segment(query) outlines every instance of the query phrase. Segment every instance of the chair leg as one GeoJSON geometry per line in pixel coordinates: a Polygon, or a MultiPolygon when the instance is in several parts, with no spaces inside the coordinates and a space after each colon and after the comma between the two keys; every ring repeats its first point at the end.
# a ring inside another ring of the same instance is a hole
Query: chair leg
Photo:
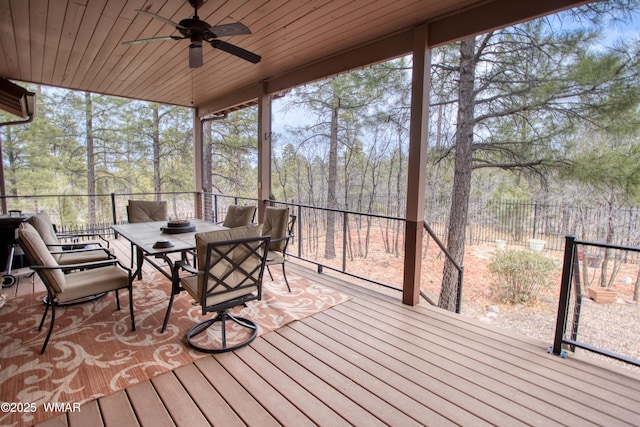
{"type": "Polygon", "coordinates": [[[119,291],[117,288],[115,291],[116,302],[117,304],[117,310],[119,311],[121,307],[120,308],[119,291]]]}
{"type": "Polygon", "coordinates": [[[270,270],[269,265],[265,266],[267,267],[267,270],[269,274],[271,281],[273,281],[273,277],[270,270]]]}
{"type": "Polygon", "coordinates": [[[285,268],[285,264],[283,261],[282,266],[283,276],[289,292],[291,292],[291,289],[287,279],[285,268]]]}
{"type": "MultiPolygon", "coordinates": [[[[49,308],[52,304],[45,302],[45,309],[40,323],[38,329],[38,331],[41,331],[44,323],[44,321],[48,312],[49,308]]],[[[52,300],[52,298],[50,294],[49,296],[49,300],[52,300]]]]}
{"type": "MultiPolygon", "coordinates": [[[[50,324],[45,340],[41,349],[40,354],[44,354],[44,353],[53,330],[55,319],[55,304],[47,304],[47,308],[45,310],[45,315],[48,310],[48,306],[51,305],[52,314],[50,324]]],[[[40,329],[42,326],[42,321],[44,321],[44,315],[40,325],[40,329]]]]}

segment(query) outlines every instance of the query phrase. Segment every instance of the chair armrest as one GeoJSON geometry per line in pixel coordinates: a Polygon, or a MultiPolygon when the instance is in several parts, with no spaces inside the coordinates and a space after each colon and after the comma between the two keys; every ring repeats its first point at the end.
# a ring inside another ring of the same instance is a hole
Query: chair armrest
{"type": "Polygon", "coordinates": [[[200,275],[204,274],[204,271],[199,270],[187,263],[182,261],[176,261],[175,264],[177,267],[182,269],[192,274],[196,275],[200,275]]]}
{"type": "Polygon", "coordinates": [[[111,242],[102,235],[98,233],[66,233],[62,232],[60,233],[56,233],[56,236],[60,239],[69,239],[73,241],[73,243],[86,245],[90,245],[90,244],[102,246],[102,243],[97,241],[86,241],[88,242],[77,241],[81,237],[85,237],[96,238],[106,243],[107,247],[109,247],[111,242]]]}
{"type": "MultiPolygon", "coordinates": [[[[76,249],[57,251],[50,251],[51,254],[58,255],[76,253],[83,253],[100,251],[104,252],[111,258],[115,258],[115,256],[110,249],[102,247],[96,248],[88,248],[76,249]]],[[[46,245],[49,247],[58,247],[59,245],[54,244],[52,245],[46,245]]]]}
{"type": "Polygon", "coordinates": [[[291,235],[288,235],[277,238],[273,239],[275,238],[270,239],[271,244],[272,243],[275,242],[284,241],[289,239],[295,236],[293,234],[289,234],[291,235]]]}
{"type": "Polygon", "coordinates": [[[121,265],[119,261],[115,258],[111,259],[91,262],[74,264],[62,265],[31,265],[30,268],[34,270],[53,270],[58,269],[62,270],[77,269],[82,269],[93,268],[117,264],[121,265]]]}

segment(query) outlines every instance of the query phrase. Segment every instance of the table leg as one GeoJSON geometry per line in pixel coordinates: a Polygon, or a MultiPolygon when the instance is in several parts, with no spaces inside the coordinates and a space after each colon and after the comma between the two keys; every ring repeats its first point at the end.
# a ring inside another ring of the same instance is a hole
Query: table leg
{"type": "Polygon", "coordinates": [[[144,260],[144,255],[142,249],[137,246],[136,247],[136,258],[137,268],[135,274],[134,272],[134,277],[136,277],[137,275],[138,280],[142,280],[142,268],[144,260]]]}
{"type": "Polygon", "coordinates": [[[170,267],[171,271],[171,280],[172,284],[171,289],[169,302],[167,310],[161,331],[163,334],[166,330],[174,298],[175,295],[180,293],[182,289],[180,285],[179,271],[180,267],[179,263],[173,263],[167,258],[166,260],[170,267]]]}

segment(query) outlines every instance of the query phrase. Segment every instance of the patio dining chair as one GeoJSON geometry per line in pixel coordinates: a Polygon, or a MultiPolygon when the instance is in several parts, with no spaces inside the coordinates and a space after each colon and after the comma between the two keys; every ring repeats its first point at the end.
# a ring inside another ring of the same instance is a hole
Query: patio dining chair
{"type": "Polygon", "coordinates": [[[57,233],[48,213],[45,210],[40,212],[28,218],[27,222],[32,225],[39,234],[56,261],[60,265],[65,266],[116,258],[108,248],[109,244],[108,240],[99,234],[95,233],[57,233]],[[80,241],[84,237],[90,237],[94,239],[90,241],[80,241]],[[103,245],[102,242],[106,242],[106,249],[103,245]],[[63,241],[70,240],[70,242],[63,241]]]}
{"type": "Polygon", "coordinates": [[[202,315],[209,313],[216,313],[214,317],[192,327],[187,334],[187,342],[193,348],[199,351],[209,353],[219,353],[235,350],[247,345],[256,337],[258,332],[257,325],[250,319],[233,316],[228,312],[231,308],[244,305],[250,301],[262,299],[262,282],[270,236],[260,236],[259,226],[246,226],[229,229],[196,234],[197,269],[179,260],[180,267],[192,274],[180,279],[181,285],[200,305],[202,315]],[[227,343],[228,320],[238,324],[245,333],[231,343],[227,343]],[[219,324],[219,342],[206,335],[197,337],[216,324],[219,324]]]}
{"type": "Polygon", "coordinates": [[[22,223],[18,230],[19,242],[31,264],[31,268],[37,273],[47,290],[48,303],[44,303],[45,309],[38,330],[41,331],[49,309],[51,309],[51,318],[48,331],[40,352],[42,355],[46,348],[54,327],[57,305],[86,302],[88,297],[115,291],[116,297],[117,309],[120,309],[118,290],[127,288],[129,292],[129,303],[132,331],[135,331],[135,325],[132,292],[132,284],[133,280],[131,270],[125,267],[115,258],[87,263],[71,265],[76,271],[64,274],[62,270],[66,267],[58,264],[38,232],[30,223],[22,223]]]}
{"type": "Polygon", "coordinates": [[[127,215],[129,223],[134,223],[158,221],[163,221],[168,219],[167,208],[167,201],[129,200],[127,207],[127,215]]]}
{"type": "MultiPolygon", "coordinates": [[[[135,223],[161,221],[168,220],[167,202],[165,201],[130,200],[129,200],[126,208],[128,223],[135,223]]],[[[134,267],[134,247],[133,243],[130,243],[130,266],[134,267]]]]}
{"type": "Polygon", "coordinates": [[[262,235],[270,235],[271,237],[267,259],[267,270],[272,281],[274,279],[268,266],[275,265],[282,265],[283,276],[289,292],[292,292],[286,275],[285,264],[285,258],[287,249],[289,242],[293,236],[293,231],[296,220],[296,215],[289,215],[289,207],[279,208],[270,206],[266,208],[262,230],[262,235]]]}
{"type": "Polygon", "coordinates": [[[254,222],[255,214],[257,210],[255,206],[229,205],[222,225],[228,228],[234,228],[248,225],[254,222]]]}

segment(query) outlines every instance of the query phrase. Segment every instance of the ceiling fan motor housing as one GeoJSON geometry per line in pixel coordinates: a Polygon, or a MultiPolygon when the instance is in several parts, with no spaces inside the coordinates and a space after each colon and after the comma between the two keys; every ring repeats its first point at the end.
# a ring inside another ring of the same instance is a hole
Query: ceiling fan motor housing
{"type": "Polygon", "coordinates": [[[180,21],[178,29],[181,34],[187,38],[191,38],[197,36],[205,40],[209,38],[216,37],[209,31],[210,25],[206,23],[206,22],[196,18],[188,18],[180,21]]]}

